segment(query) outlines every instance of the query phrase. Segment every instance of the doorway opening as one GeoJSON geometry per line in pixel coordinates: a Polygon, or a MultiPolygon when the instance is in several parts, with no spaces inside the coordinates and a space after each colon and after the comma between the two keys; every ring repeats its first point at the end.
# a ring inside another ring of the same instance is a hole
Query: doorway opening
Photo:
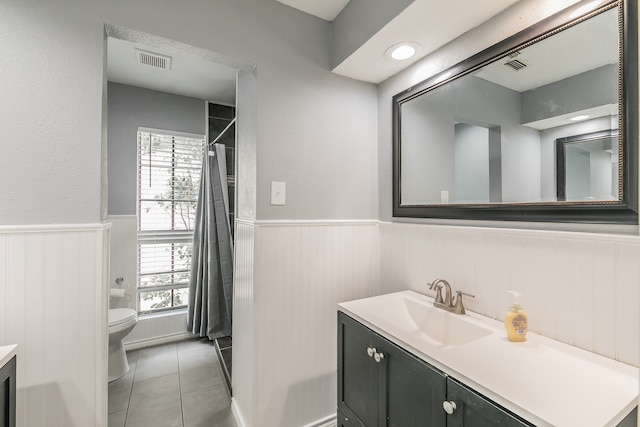
{"type": "MultiPolygon", "coordinates": [[[[123,297],[117,300],[109,298],[108,305],[127,306],[137,310],[139,295],[139,267],[136,255],[135,227],[132,234],[131,226],[136,222],[138,214],[136,203],[136,144],[125,134],[131,131],[133,119],[137,115],[136,127],[141,125],[180,132],[194,132],[205,135],[208,142],[216,138],[224,124],[235,117],[238,73],[253,73],[256,66],[217,53],[137,31],[106,25],[105,118],[103,128],[108,131],[103,143],[103,154],[108,160],[103,176],[103,188],[110,189],[104,198],[109,201],[104,209],[107,220],[112,223],[112,236],[119,236],[111,241],[110,287],[116,287],[115,278],[123,277],[130,286],[117,294],[123,297]],[[115,92],[125,95],[118,107],[111,104],[116,100],[115,92]],[[155,109],[143,111],[141,104],[145,98],[155,109]],[[163,108],[166,114],[158,114],[158,110],[163,108]]],[[[173,310],[140,317],[138,328],[131,333],[129,343],[125,342],[126,348],[135,349],[193,337],[186,329],[186,310],[173,310]]],[[[235,145],[236,134],[230,134],[225,137],[228,150],[227,169],[231,172],[227,182],[230,193],[230,222],[232,231],[235,218],[235,173],[240,156],[235,145]]],[[[212,343],[218,350],[229,389],[231,388],[231,336],[212,343]]]]}

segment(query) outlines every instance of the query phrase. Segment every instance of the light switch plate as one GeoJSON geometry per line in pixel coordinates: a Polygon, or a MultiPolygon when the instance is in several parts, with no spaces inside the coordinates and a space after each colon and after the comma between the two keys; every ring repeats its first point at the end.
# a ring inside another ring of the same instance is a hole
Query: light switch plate
{"type": "Polygon", "coordinates": [[[285,205],[285,194],[286,186],[285,182],[271,182],[271,205],[285,205]]]}

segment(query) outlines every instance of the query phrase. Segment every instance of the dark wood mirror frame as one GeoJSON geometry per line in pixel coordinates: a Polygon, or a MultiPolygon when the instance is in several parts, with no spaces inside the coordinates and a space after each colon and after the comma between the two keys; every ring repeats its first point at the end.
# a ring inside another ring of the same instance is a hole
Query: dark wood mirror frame
{"type": "Polygon", "coordinates": [[[576,18],[575,13],[591,1],[582,1],[502,41],[413,87],[407,89],[393,96],[393,216],[398,217],[540,222],[620,224],[638,224],[638,10],[636,0],[618,0],[603,2],[576,18]],[[483,204],[455,204],[401,205],[400,149],[401,141],[400,129],[402,104],[432,89],[446,84],[504,56],[509,52],[543,39],[596,13],[619,6],[620,46],[619,111],[621,178],[621,198],[616,201],[572,201],[483,204]]]}

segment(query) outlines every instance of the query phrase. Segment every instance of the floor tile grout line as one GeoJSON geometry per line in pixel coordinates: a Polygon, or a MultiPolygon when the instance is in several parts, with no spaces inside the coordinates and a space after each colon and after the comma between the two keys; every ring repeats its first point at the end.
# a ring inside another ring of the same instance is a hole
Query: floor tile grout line
{"type": "Polygon", "coordinates": [[[125,415],[124,423],[124,427],[126,427],[128,415],[129,415],[129,409],[131,405],[131,400],[133,389],[133,388],[135,381],[135,377],[137,370],[139,353],[137,353],[136,356],[136,363],[134,364],[132,376],[131,385],[129,389],[129,396],[126,410],[125,415]]]}
{"type": "Polygon", "coordinates": [[[178,374],[178,388],[180,399],[180,406],[181,418],[183,427],[184,427],[185,421],[184,406],[182,394],[182,383],[180,363],[180,355],[179,346],[180,345],[176,344],[176,359],[178,374]]]}

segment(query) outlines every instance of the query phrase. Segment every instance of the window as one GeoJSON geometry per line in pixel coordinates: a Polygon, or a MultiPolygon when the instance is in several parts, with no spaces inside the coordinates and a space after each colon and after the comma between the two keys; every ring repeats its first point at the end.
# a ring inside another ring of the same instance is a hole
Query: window
{"type": "Polygon", "coordinates": [[[138,312],[145,313],[184,308],[188,301],[188,290],[191,261],[193,230],[195,225],[196,209],[205,140],[203,136],[140,128],[138,132],[138,225],[137,229],[138,251],[138,312]]]}

